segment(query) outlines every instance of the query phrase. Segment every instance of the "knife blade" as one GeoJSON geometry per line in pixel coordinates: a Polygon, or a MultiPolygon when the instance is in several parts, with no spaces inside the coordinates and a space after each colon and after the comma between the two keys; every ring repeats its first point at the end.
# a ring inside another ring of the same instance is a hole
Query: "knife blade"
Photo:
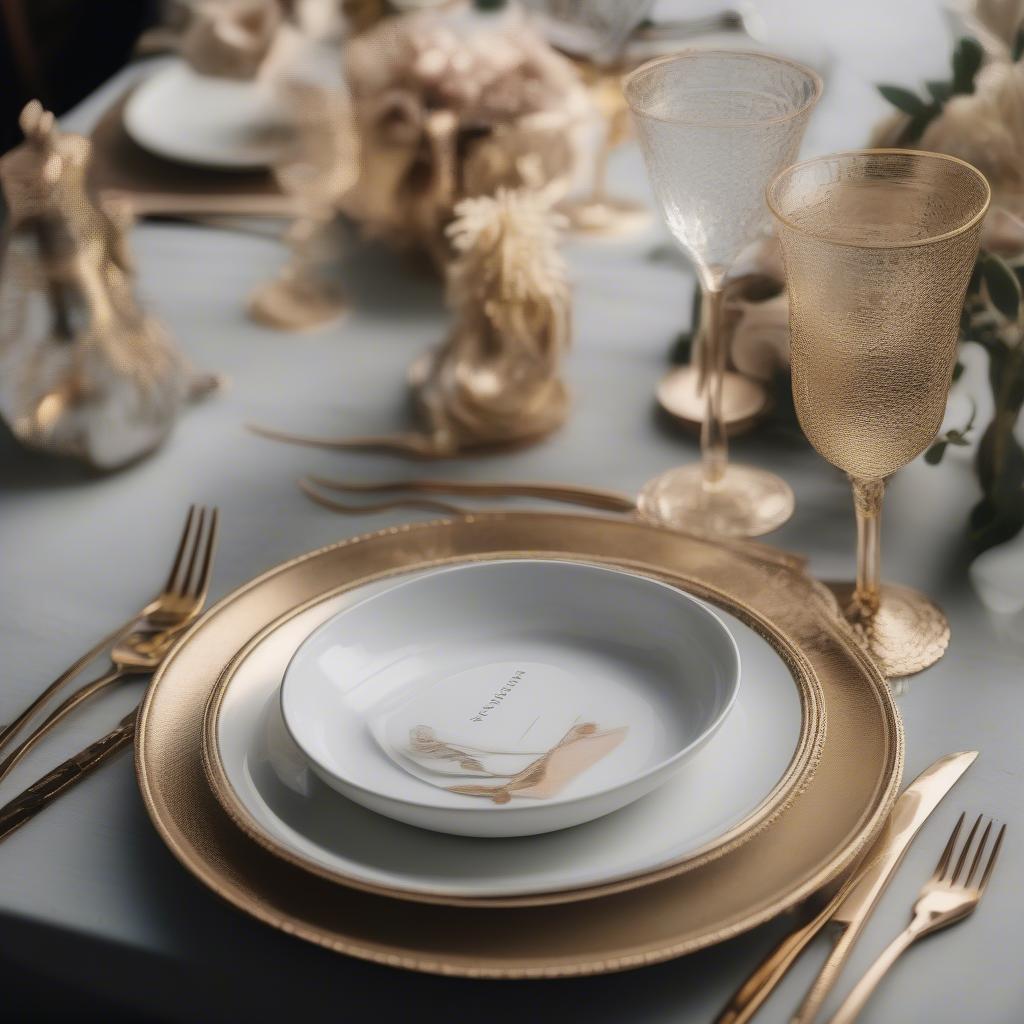
{"type": "Polygon", "coordinates": [[[896,871],[916,834],[938,804],[978,756],[977,750],[947,755],[939,759],[917,777],[897,800],[879,837],[859,867],[828,903],[813,919],[785,937],[736,992],[713,1024],[742,1024],[750,1020],[813,938],[833,920],[843,926],[839,939],[793,1019],[794,1024],[808,1024],[817,1013],[835,982],[852,948],[884,890],[896,871]]]}

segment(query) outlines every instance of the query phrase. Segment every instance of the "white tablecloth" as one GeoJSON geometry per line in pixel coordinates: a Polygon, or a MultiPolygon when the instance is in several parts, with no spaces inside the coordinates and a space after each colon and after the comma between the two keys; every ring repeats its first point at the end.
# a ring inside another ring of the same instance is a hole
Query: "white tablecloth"
{"type": "MultiPolygon", "coordinates": [[[[81,651],[144,599],[165,570],[169,544],[190,501],[217,504],[225,519],[212,596],[220,596],[268,567],[308,549],[416,514],[347,519],[310,504],[294,486],[299,474],[395,477],[409,468],[396,459],[288,447],[252,437],[242,427],[248,419],[334,434],[393,430],[405,423],[404,369],[414,356],[443,337],[446,323],[439,286],[381,250],[356,245],[347,254],[345,276],[355,309],[345,322],[308,336],[281,335],[249,323],[242,309],[249,291],[277,270],[284,252],[273,239],[190,226],[144,224],[134,234],[143,293],[198,365],[230,376],[228,393],[186,412],[166,448],[131,470],[101,478],[21,452],[7,436],[0,440],[0,632],[4,669],[0,719],[14,711],[81,651]]],[[[129,758],[124,755],[0,846],[0,956],[174,1019],[425,1020],[667,1022],[707,1020],[789,923],[784,920],[694,957],[622,975],[558,983],[479,983],[414,976],[329,954],[251,921],[206,891],[163,849],[142,808],[129,758]]],[[[874,998],[863,1020],[1009,1023],[1024,1015],[1019,931],[1024,915],[1024,860],[1021,855],[1024,688],[1022,623],[987,614],[967,583],[963,524],[977,494],[967,452],[956,450],[936,469],[917,462],[896,477],[887,499],[885,575],[934,594],[951,618],[954,639],[947,657],[899,698],[908,740],[907,780],[944,752],[978,747],[982,756],[926,826],[857,948],[830,1007],[906,920],[914,896],[959,810],[986,811],[1011,822],[1006,847],[988,896],[974,918],[911,952],[874,998]]],[[[692,278],[675,265],[646,259],[661,231],[624,243],[567,245],[575,288],[576,343],[567,368],[576,403],[568,426],[548,443],[518,454],[433,467],[435,472],[466,477],[568,480],[635,491],[650,475],[697,456],[693,441],[657,426],[651,399],[672,339],[687,324],[692,278]]],[[[857,146],[885,107],[870,83],[881,79],[912,84],[944,74],[948,44],[943,23],[929,0],[895,4],[766,4],[780,31],[827,59],[828,89],[807,137],[807,153],[857,146]]],[[[736,458],[768,466],[793,483],[797,513],[770,541],[810,556],[813,571],[825,578],[849,577],[853,567],[853,521],[847,482],[791,433],[763,431],[734,444],[736,458]]],[[[56,761],[109,728],[140,696],[132,683],[81,714],[5,782],[0,795],[11,795],[56,761]]],[[[823,941],[791,973],[759,1019],[785,1022],[824,955],[823,941]]],[[[153,65],[123,71],[65,120],[68,127],[85,130],[130,81],[153,65]]],[[[625,192],[648,195],[638,154],[629,148],[614,158],[614,183],[625,192]]],[[[983,369],[975,359],[950,413],[958,419],[971,389],[984,396],[983,369]]]]}

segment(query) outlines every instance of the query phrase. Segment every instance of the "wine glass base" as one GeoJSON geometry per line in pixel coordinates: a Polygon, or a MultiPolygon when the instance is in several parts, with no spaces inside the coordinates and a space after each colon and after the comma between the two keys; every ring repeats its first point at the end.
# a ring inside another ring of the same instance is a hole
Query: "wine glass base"
{"type": "Polygon", "coordinates": [[[853,601],[854,587],[852,583],[828,583],[829,588],[835,595],[860,644],[876,663],[887,678],[894,679],[916,674],[936,663],[946,651],[950,638],[950,625],[944,613],[928,598],[916,590],[896,585],[882,585],[879,607],[872,613],[866,613],[853,601]]]}
{"type": "Polygon", "coordinates": [[[648,482],[638,495],[638,509],[643,517],[666,526],[709,534],[743,537],[759,536],[777,529],[792,516],[796,500],[788,483],[773,474],[751,467],[729,464],[721,480],[711,489],[704,487],[702,465],[695,464],[671,470],[648,482]]]}
{"type": "MultiPolygon", "coordinates": [[[[722,417],[729,437],[738,436],[750,430],[771,410],[771,395],[761,382],[727,370],[724,376],[722,390],[722,417]]],[[[656,394],[660,408],[683,427],[696,432],[700,431],[705,413],[706,393],[699,389],[699,371],[693,366],[684,366],[670,372],[659,383],[656,394]]]]}
{"type": "Polygon", "coordinates": [[[252,318],[263,325],[286,331],[296,331],[312,329],[339,318],[348,308],[340,289],[328,282],[296,280],[283,278],[267,283],[256,292],[250,302],[249,311],[252,318]]]}
{"type": "Polygon", "coordinates": [[[652,216],[650,209],[643,204],[609,197],[610,198],[568,200],[559,205],[558,210],[568,219],[571,230],[576,233],[598,236],[611,237],[634,233],[646,228],[651,224],[652,216]]]}

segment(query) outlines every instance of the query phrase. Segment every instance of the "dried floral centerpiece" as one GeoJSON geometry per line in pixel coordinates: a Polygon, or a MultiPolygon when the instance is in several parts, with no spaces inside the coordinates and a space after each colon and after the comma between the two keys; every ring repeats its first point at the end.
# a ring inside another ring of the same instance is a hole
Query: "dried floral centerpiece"
{"type": "Polygon", "coordinates": [[[564,224],[534,192],[499,189],[495,196],[466,199],[459,204],[449,234],[457,254],[448,272],[449,303],[457,317],[445,344],[413,368],[413,384],[429,435],[439,451],[453,452],[467,448],[525,442],[542,438],[564,423],[570,399],[560,370],[571,339],[571,301],[565,265],[558,248],[558,228],[564,224]]]}
{"type": "Polygon", "coordinates": [[[466,26],[434,14],[414,14],[384,20],[354,38],[345,49],[344,66],[360,130],[362,153],[361,178],[345,198],[344,208],[370,236],[383,238],[401,248],[425,251],[443,268],[451,253],[445,230],[460,199],[494,194],[499,187],[531,189],[551,204],[566,195],[575,174],[581,152],[581,135],[589,110],[589,97],[571,64],[557,53],[522,19],[509,17],[496,27],[466,26]]]}

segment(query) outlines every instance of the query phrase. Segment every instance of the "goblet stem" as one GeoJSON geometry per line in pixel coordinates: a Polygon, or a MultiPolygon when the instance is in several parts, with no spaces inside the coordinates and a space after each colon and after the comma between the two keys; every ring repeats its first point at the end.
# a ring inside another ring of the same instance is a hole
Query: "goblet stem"
{"type": "Polygon", "coordinates": [[[857,478],[851,476],[857,524],[857,571],[853,602],[854,608],[863,615],[868,616],[877,611],[880,600],[880,544],[881,512],[885,483],[883,478],[857,478]]]}
{"type": "Polygon", "coordinates": [[[722,329],[723,293],[722,289],[702,288],[702,322],[700,358],[701,385],[705,398],[704,416],[701,429],[702,479],[704,490],[714,490],[725,474],[728,456],[727,437],[722,405],[722,394],[726,363],[725,341],[722,329]]]}
{"type": "Polygon", "coordinates": [[[322,211],[307,206],[297,217],[288,228],[286,237],[291,251],[291,262],[287,269],[291,276],[302,279],[308,276],[315,261],[313,250],[315,242],[321,231],[325,221],[322,211]]]}

